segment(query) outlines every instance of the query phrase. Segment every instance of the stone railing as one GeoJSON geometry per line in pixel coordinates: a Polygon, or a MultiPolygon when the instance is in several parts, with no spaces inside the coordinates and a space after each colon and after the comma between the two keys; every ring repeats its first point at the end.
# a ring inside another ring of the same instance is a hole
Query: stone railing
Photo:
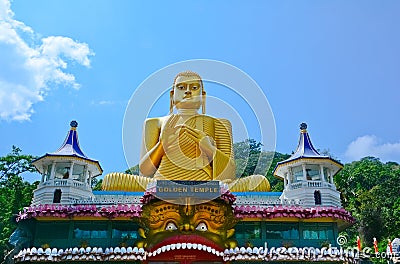
{"type": "Polygon", "coordinates": [[[42,186],[53,186],[58,187],[58,186],[62,187],[63,186],[65,187],[70,186],[81,189],[86,190],[91,188],[85,183],[78,181],[70,179],[53,179],[44,182],[39,185],[42,186]]]}
{"type": "Polygon", "coordinates": [[[289,185],[289,189],[293,190],[301,188],[322,188],[320,187],[331,188],[336,189],[335,185],[327,182],[317,181],[305,181],[301,182],[292,183],[289,185]]]}

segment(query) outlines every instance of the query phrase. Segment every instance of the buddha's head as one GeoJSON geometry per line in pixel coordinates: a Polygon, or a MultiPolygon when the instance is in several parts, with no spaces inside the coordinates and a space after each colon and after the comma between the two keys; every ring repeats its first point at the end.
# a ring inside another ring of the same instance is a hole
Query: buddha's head
{"type": "Polygon", "coordinates": [[[196,73],[191,71],[185,71],[177,74],[174,80],[173,86],[170,92],[170,109],[171,113],[174,105],[178,109],[194,109],[198,110],[202,105],[202,112],[205,112],[205,93],[202,80],[200,76],[196,73]]]}

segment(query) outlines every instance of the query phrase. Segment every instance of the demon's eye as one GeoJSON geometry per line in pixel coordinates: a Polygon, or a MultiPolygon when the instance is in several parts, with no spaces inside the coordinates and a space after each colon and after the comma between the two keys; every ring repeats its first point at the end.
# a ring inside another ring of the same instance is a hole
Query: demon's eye
{"type": "Polygon", "coordinates": [[[200,222],[196,228],[196,230],[201,231],[203,232],[208,230],[207,225],[203,222],[201,222],[201,224],[200,222]]]}
{"type": "Polygon", "coordinates": [[[169,222],[166,226],[165,230],[171,231],[176,230],[177,230],[177,226],[172,222],[169,222]]]}

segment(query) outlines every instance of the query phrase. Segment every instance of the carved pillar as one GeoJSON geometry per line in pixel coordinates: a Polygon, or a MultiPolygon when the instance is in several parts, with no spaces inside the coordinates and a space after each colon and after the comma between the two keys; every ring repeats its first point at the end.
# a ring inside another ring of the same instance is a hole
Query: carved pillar
{"type": "Polygon", "coordinates": [[[55,172],[56,162],[53,161],[52,164],[50,176],[49,180],[52,179],[52,181],[55,177],[55,172]]]}
{"type": "Polygon", "coordinates": [[[321,181],[324,182],[326,181],[325,178],[323,167],[322,163],[320,166],[320,169],[321,181]]]}
{"type": "Polygon", "coordinates": [[[74,161],[72,161],[71,164],[69,172],[69,177],[67,178],[72,179],[72,174],[74,165],[74,161]]]}
{"type": "Polygon", "coordinates": [[[306,168],[305,164],[302,164],[303,174],[303,180],[306,181],[307,181],[307,175],[306,168]]]}

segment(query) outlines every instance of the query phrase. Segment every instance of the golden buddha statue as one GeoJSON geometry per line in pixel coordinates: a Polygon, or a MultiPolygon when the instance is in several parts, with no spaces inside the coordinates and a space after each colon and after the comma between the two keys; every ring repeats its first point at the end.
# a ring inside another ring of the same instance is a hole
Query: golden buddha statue
{"type": "Polygon", "coordinates": [[[231,191],[269,191],[269,183],[264,176],[254,175],[246,179],[240,179],[235,182],[235,166],[233,154],[232,132],[231,125],[228,120],[205,115],[205,106],[206,94],[201,77],[197,73],[190,71],[180,72],[175,78],[170,93],[170,112],[168,116],[146,119],[144,125],[142,146],[139,165],[140,175],[132,175],[120,173],[113,173],[106,175],[101,188],[106,190],[144,191],[148,183],[157,180],[191,180],[202,181],[219,180],[230,184],[231,191]],[[197,113],[201,107],[202,113],[197,113]],[[256,181],[255,185],[249,183],[256,181]]]}
{"type": "Polygon", "coordinates": [[[173,86],[170,92],[170,115],[158,118],[150,118],[145,121],[141,157],[139,164],[140,171],[143,176],[159,179],[180,180],[232,180],[235,176],[235,166],[233,158],[231,124],[227,119],[220,119],[205,115],[205,92],[201,78],[197,73],[188,71],[179,73],[175,78],[173,86]],[[197,113],[202,106],[202,114],[197,113]],[[172,113],[175,107],[178,113],[172,113]]]}

